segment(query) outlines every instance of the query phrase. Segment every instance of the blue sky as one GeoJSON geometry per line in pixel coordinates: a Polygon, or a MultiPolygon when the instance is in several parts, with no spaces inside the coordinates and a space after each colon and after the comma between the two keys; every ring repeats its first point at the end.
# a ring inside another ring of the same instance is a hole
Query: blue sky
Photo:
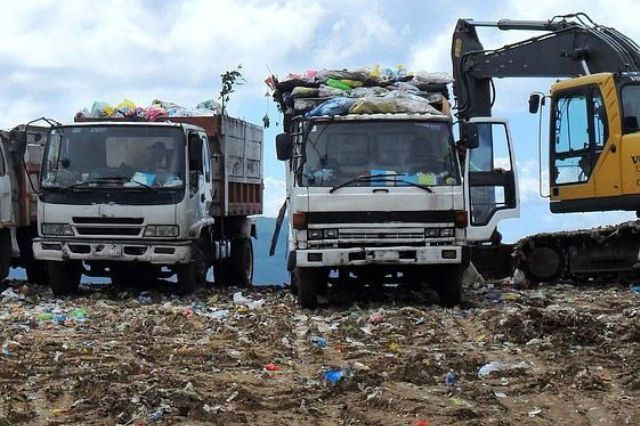
{"type": "MultiPolygon", "coordinates": [[[[321,68],[406,64],[410,70],[451,71],[449,53],[452,31],[458,17],[493,20],[505,17],[515,19],[547,19],[557,14],[584,11],[599,23],[615,27],[636,40],[640,40],[640,31],[633,13],[637,5],[631,0],[618,1],[613,8],[605,1],[584,2],[571,0],[561,2],[548,0],[530,1],[360,1],[222,1],[200,0],[173,2],[130,1],[64,2],[36,1],[3,4],[3,20],[0,27],[0,127],[5,128],[44,115],[63,121],[70,121],[76,111],[98,100],[116,103],[127,97],[144,106],[157,98],[189,106],[216,95],[220,88],[219,74],[242,63],[247,83],[233,95],[229,113],[259,123],[268,111],[273,126],[266,131],[265,172],[267,214],[274,215],[282,201],[284,189],[282,165],[276,161],[273,145],[279,119],[276,107],[265,95],[264,79],[270,70],[282,77],[291,71],[321,68]]],[[[537,118],[527,113],[527,95],[534,90],[548,91],[550,80],[506,80],[497,82],[497,98],[494,115],[509,118],[516,145],[522,197],[522,218],[502,223],[500,227],[508,242],[533,232],[594,226],[629,219],[634,215],[621,212],[551,215],[546,200],[538,196],[537,118]]],[[[495,47],[526,37],[524,33],[483,30],[480,34],[486,47],[495,47]]]]}

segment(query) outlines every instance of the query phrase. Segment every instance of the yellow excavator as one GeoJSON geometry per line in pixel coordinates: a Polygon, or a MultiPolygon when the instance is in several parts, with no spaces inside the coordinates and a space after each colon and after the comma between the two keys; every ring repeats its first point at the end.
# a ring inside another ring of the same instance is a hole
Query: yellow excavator
{"type": "MultiPolygon", "coordinates": [[[[550,100],[548,158],[550,211],[555,213],[623,210],[640,212],[640,47],[631,39],[613,28],[598,25],[583,12],[555,17],[547,21],[520,21],[504,19],[492,23],[463,18],[457,22],[452,41],[453,85],[462,142],[473,131],[470,119],[477,117],[490,117],[495,98],[494,78],[530,77],[564,78],[552,85],[549,96],[533,93],[529,99],[529,112],[537,113],[546,100],[550,100]],[[537,36],[496,49],[486,50],[479,41],[477,30],[480,26],[504,30],[526,30],[542,32],[537,36]]],[[[629,279],[637,276],[640,265],[640,223],[633,221],[617,225],[605,226],[594,229],[538,234],[525,237],[516,244],[516,263],[530,281],[538,282],[569,278],[629,279]]],[[[492,263],[500,260],[484,257],[482,261],[492,263]]]]}

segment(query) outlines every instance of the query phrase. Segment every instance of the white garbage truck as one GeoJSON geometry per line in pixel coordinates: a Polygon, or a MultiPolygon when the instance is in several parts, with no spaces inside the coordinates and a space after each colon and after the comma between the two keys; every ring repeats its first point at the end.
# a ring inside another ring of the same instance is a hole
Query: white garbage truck
{"type": "Polygon", "coordinates": [[[316,306],[318,293],[337,272],[337,283],[427,283],[435,289],[443,306],[459,304],[462,297],[461,273],[469,264],[470,254],[469,241],[488,241],[499,220],[518,216],[518,190],[513,152],[505,120],[474,118],[464,139],[455,143],[446,83],[411,84],[407,75],[400,81],[386,81],[384,87],[363,77],[358,83],[358,73],[347,74],[342,82],[355,88],[343,87],[337,92],[324,86],[330,77],[334,83],[346,71],[328,71],[321,77],[273,82],[274,96],[284,114],[284,132],[276,137],[278,159],[286,161],[286,192],[289,220],[288,265],[301,307],[316,306]]]}
{"type": "Polygon", "coordinates": [[[256,236],[255,224],[250,216],[262,214],[262,127],[224,115],[161,118],[156,122],[139,122],[130,118],[99,119],[79,118],[73,124],[53,126],[49,131],[42,166],[38,206],[39,236],[32,241],[36,258],[47,262],[50,284],[55,294],[68,294],[77,290],[82,275],[110,277],[116,286],[131,286],[177,275],[176,291],[182,295],[191,292],[206,281],[207,272],[213,266],[215,282],[249,286],[253,275],[253,252],[251,239],[256,236]]]}
{"type": "Polygon", "coordinates": [[[32,123],[19,125],[10,130],[0,130],[0,280],[7,277],[11,266],[24,268],[29,282],[44,285],[48,282],[45,264],[35,259],[32,250],[32,238],[37,235],[37,197],[40,166],[48,127],[37,126],[32,123]],[[28,126],[29,132],[25,131],[28,126]]]}

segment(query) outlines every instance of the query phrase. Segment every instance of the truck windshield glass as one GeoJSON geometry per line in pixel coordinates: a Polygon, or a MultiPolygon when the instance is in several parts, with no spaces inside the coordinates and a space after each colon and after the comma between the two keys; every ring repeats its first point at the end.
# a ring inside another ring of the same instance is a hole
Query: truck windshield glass
{"type": "Polygon", "coordinates": [[[184,173],[185,165],[184,154],[185,138],[180,128],[141,126],[76,126],[51,130],[43,164],[43,187],[54,187],[106,186],[143,189],[150,187],[157,188],[175,188],[184,186],[184,173]]]}
{"type": "Polygon", "coordinates": [[[301,184],[305,186],[318,187],[335,187],[353,179],[349,186],[409,186],[416,184],[427,186],[450,185],[458,185],[460,181],[457,161],[455,160],[453,139],[449,124],[444,122],[417,123],[413,122],[347,122],[341,123],[315,124],[309,133],[305,147],[306,159],[302,168],[301,184]],[[384,180],[368,179],[356,179],[358,176],[377,175],[398,175],[384,180]]]}

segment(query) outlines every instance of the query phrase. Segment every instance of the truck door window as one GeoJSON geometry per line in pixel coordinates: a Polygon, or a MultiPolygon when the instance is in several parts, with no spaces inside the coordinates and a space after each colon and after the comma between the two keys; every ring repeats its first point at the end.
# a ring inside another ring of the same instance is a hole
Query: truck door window
{"type": "Polygon", "coordinates": [[[471,219],[472,225],[486,225],[497,210],[515,207],[515,189],[512,168],[513,168],[505,124],[499,123],[479,123],[477,127],[479,146],[469,151],[469,164],[471,219]]]}
{"type": "Polygon", "coordinates": [[[202,154],[203,156],[203,165],[205,177],[205,182],[211,182],[211,157],[209,153],[209,146],[207,137],[203,133],[201,135],[203,142],[202,146],[203,150],[202,154]]]}
{"type": "Polygon", "coordinates": [[[589,87],[584,89],[563,94],[557,97],[554,107],[555,118],[552,129],[554,140],[552,144],[552,180],[555,185],[580,183],[588,181],[599,156],[608,137],[608,132],[606,110],[599,89],[595,87],[589,87]]]}
{"type": "Polygon", "coordinates": [[[6,172],[6,167],[5,162],[4,153],[3,149],[0,148],[0,176],[5,176],[6,172]]]}

